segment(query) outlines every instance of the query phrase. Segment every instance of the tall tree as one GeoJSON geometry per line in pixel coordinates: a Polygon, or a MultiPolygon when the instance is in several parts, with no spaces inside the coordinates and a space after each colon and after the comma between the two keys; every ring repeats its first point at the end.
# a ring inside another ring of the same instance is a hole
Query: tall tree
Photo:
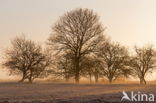
{"type": "Polygon", "coordinates": [[[96,13],[95,14],[92,10],[86,9],[80,9],[82,8],[74,10],[73,10],[64,14],[54,26],[52,29],[53,29],[53,32],[49,39],[49,45],[54,46],[54,45],[57,46],[57,50],[63,51],[69,51],[74,55],[73,60],[74,68],[74,74],[75,82],[79,84],[80,74],[81,76],[80,71],[83,69],[81,68],[80,67],[80,63],[84,56],[89,54],[93,52],[95,50],[96,44],[97,46],[102,39],[103,34],[102,36],[104,30],[101,23],[99,22],[99,18],[96,13]]]}
{"type": "Polygon", "coordinates": [[[135,54],[132,58],[131,63],[130,63],[133,69],[134,69],[134,73],[137,75],[140,80],[140,84],[146,84],[145,76],[150,72],[151,72],[155,69],[156,65],[156,52],[153,48],[152,46],[147,46],[140,48],[135,46],[135,54]]]}
{"type": "Polygon", "coordinates": [[[99,48],[97,52],[98,57],[101,59],[103,67],[103,73],[106,78],[108,78],[108,79],[110,83],[114,80],[115,80],[120,76],[125,76],[127,77],[130,73],[131,75],[131,70],[128,65],[129,58],[127,49],[119,44],[117,43],[104,42],[99,48]]]}
{"type": "Polygon", "coordinates": [[[31,82],[36,78],[38,78],[45,70],[45,69],[50,63],[49,59],[47,59],[47,55],[45,55],[42,51],[42,50],[41,46],[37,45],[36,43],[31,40],[27,40],[24,35],[20,37],[16,37],[11,43],[12,43],[12,47],[6,51],[6,60],[4,64],[4,66],[5,66],[10,70],[12,74],[18,74],[22,75],[22,79],[19,81],[22,82],[26,79],[28,79],[30,83],[31,82]]]}

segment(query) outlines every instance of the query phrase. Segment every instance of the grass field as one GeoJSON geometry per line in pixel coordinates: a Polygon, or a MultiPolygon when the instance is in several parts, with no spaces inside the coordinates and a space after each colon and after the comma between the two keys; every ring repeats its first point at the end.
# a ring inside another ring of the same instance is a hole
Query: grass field
{"type": "Polygon", "coordinates": [[[57,83],[35,83],[31,84],[25,83],[0,83],[0,103],[4,103],[2,102],[9,103],[25,103],[29,102],[34,103],[110,103],[114,102],[115,103],[120,102],[120,101],[122,97],[122,91],[136,91],[156,93],[156,85],[154,84],[147,85],[129,84],[77,84],[57,83]]]}

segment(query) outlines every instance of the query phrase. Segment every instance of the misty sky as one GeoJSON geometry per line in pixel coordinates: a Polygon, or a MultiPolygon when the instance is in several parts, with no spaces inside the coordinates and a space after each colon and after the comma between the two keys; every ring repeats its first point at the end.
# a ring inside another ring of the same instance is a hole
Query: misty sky
{"type": "MultiPolygon", "coordinates": [[[[92,9],[100,15],[100,20],[107,29],[105,33],[112,38],[112,40],[119,42],[123,44],[131,47],[135,45],[153,44],[156,45],[156,0],[0,0],[0,54],[6,48],[10,45],[10,39],[14,38],[14,37],[23,33],[29,38],[38,42],[44,43],[49,36],[51,31],[51,27],[58,18],[66,12],[76,8],[87,8],[92,9]]],[[[3,73],[1,73],[1,77],[6,75],[3,73]]]]}

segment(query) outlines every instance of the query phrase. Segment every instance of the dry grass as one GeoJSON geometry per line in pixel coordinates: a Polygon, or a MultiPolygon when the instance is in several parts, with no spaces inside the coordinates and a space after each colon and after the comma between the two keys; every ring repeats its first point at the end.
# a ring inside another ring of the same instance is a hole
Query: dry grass
{"type": "Polygon", "coordinates": [[[156,89],[156,85],[148,85],[130,84],[85,84],[59,83],[36,83],[32,84],[24,83],[11,83],[7,82],[9,83],[0,83],[0,101],[8,101],[12,102],[19,101],[48,101],[65,100],[69,100],[69,99],[73,100],[77,98],[85,100],[87,99],[88,100],[95,98],[103,98],[103,100],[109,100],[106,98],[112,98],[111,101],[119,101],[121,98],[121,93],[123,90],[126,91],[138,91],[136,90],[148,92],[151,91],[155,91],[156,89]],[[119,94],[120,95],[115,95],[114,100],[112,96],[115,94],[119,94]]]}

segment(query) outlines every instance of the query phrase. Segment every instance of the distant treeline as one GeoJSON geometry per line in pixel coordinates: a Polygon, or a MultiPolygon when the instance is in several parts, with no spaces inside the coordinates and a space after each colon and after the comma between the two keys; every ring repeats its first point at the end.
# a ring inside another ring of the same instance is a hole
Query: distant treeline
{"type": "Polygon", "coordinates": [[[145,78],[147,74],[152,72],[155,68],[156,64],[156,52],[152,46],[148,45],[141,48],[134,46],[134,53],[129,53],[128,49],[120,44],[112,41],[106,37],[105,32],[105,28],[99,20],[99,16],[94,12],[92,10],[79,8],[66,13],[60,17],[58,21],[53,25],[51,34],[46,43],[46,47],[43,48],[42,46],[38,44],[33,41],[28,39],[24,36],[15,37],[11,42],[12,46],[6,50],[4,63],[3,64],[10,72],[10,74],[17,75],[21,75],[22,78],[20,82],[27,80],[31,82],[37,78],[42,78],[50,76],[58,78],[62,78],[67,81],[73,77],[78,84],[81,77],[86,77],[90,79],[95,78],[95,82],[98,82],[99,78],[106,78],[111,84],[115,80],[120,77],[124,78],[132,77],[139,78],[141,84],[146,84],[145,78]]]}

